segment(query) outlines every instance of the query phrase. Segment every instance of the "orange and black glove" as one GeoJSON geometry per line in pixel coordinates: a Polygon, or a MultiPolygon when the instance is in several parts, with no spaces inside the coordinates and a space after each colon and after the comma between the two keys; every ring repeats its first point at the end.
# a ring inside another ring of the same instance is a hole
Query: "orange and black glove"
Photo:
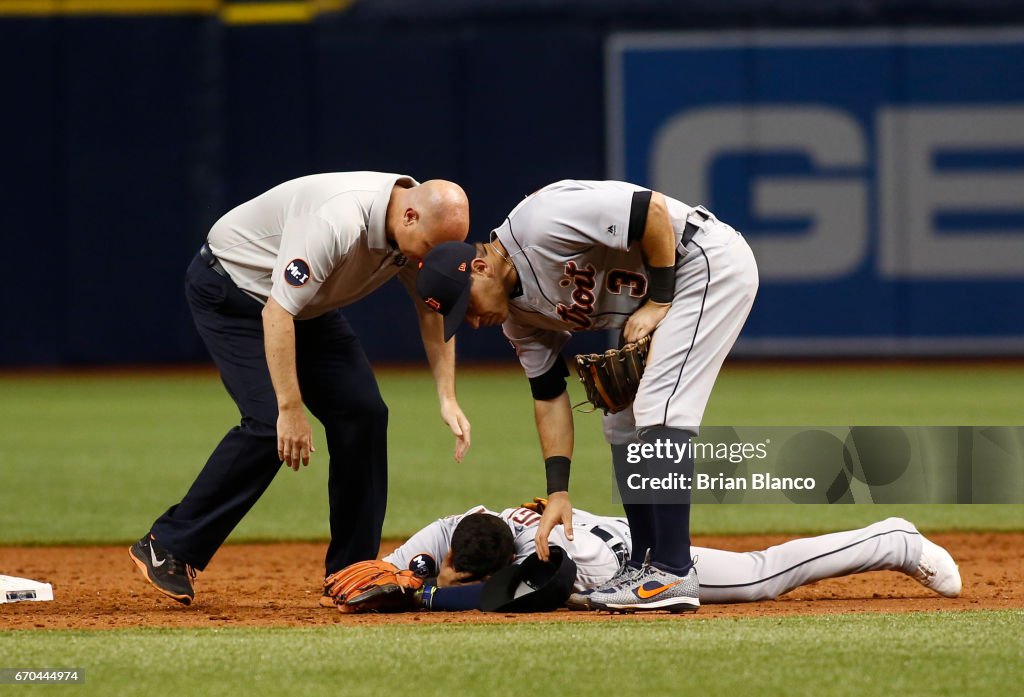
{"type": "Polygon", "coordinates": [[[387,561],[371,560],[353,564],[333,574],[325,579],[324,585],[327,592],[334,600],[341,613],[380,612],[403,612],[417,609],[421,606],[418,594],[425,581],[410,570],[402,570],[387,561]]]}

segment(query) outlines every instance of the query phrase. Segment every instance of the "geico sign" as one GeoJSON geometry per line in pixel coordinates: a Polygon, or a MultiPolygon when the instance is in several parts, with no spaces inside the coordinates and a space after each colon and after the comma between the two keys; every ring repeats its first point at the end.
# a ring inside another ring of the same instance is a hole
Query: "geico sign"
{"type": "MultiPolygon", "coordinates": [[[[938,154],[1020,152],[1024,147],[1024,107],[884,107],[875,112],[875,155],[859,122],[841,110],[826,107],[785,105],[768,107],[731,107],[694,109],[669,119],[656,135],[652,154],[654,187],[690,203],[710,202],[709,172],[717,157],[742,153],[803,155],[822,176],[765,176],[752,181],[750,195],[751,211],[760,218],[798,217],[811,221],[808,229],[797,235],[758,234],[752,241],[763,280],[817,280],[841,278],[857,270],[871,250],[871,229],[878,228],[875,262],[880,275],[891,278],[1024,277],[1024,229],[939,231],[935,222],[939,213],[1021,213],[1024,208],[1024,168],[942,170],[935,165],[938,154]],[[873,180],[876,187],[877,220],[871,220],[868,187],[873,180]],[[876,168],[873,177],[868,169],[870,163],[876,168]],[[864,174],[850,174],[853,167],[864,174]]],[[[715,211],[728,222],[729,211],[715,211]]]]}

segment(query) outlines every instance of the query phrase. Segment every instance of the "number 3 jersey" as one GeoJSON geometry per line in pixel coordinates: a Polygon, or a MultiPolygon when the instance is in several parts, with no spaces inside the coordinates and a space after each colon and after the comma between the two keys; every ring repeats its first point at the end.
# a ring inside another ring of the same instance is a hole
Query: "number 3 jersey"
{"type": "MultiPolygon", "coordinates": [[[[563,526],[556,526],[549,536],[549,543],[564,548],[577,565],[576,589],[581,590],[599,585],[613,576],[628,558],[631,550],[631,539],[628,525],[624,519],[599,516],[574,508],[573,513],[574,540],[570,541],[565,537],[563,526]]],[[[498,516],[508,524],[514,539],[515,563],[519,563],[535,551],[535,534],[541,518],[535,511],[524,508],[508,508],[497,514],[480,505],[459,515],[448,516],[435,521],[415,534],[405,543],[383,558],[401,568],[408,568],[419,574],[427,577],[436,575],[451,548],[452,533],[465,516],[476,513],[485,513],[498,516]]]]}
{"type": "MultiPolygon", "coordinates": [[[[574,331],[620,328],[646,298],[648,282],[641,243],[651,191],[626,182],[562,180],[543,188],[523,200],[491,234],[501,242],[515,267],[520,281],[509,302],[510,313],[502,329],[515,348],[528,377],[536,377],[548,371],[574,331]]],[[[679,251],[686,220],[694,208],[666,196],[669,213],[679,251]]]]}

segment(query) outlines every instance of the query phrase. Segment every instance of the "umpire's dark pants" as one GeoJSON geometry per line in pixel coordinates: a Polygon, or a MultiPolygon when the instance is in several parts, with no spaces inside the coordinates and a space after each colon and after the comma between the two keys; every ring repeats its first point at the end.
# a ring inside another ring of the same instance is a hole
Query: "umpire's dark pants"
{"type": "MultiPolygon", "coordinates": [[[[265,357],[261,304],[238,289],[229,278],[218,273],[197,254],[186,274],[186,294],[197,328],[219,370],[225,386],[241,412],[241,422],[224,436],[182,501],[163,514],[150,529],[158,543],[180,559],[202,571],[222,543],[260,497],[282,466],[277,453],[277,403],[265,357]]],[[[356,561],[376,558],[386,506],[387,476],[386,435],[388,412],[361,344],[340,311],[332,311],[317,318],[295,322],[297,372],[304,403],[324,426],[330,458],[328,492],[330,507],[331,540],[326,556],[327,574],[356,561]]],[[[315,465],[323,463],[314,455],[315,465]]]]}

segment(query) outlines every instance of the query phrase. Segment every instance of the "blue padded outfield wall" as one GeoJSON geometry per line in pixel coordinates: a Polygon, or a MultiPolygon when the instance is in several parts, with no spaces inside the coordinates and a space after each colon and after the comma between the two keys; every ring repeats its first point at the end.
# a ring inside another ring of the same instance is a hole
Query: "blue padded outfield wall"
{"type": "MultiPolygon", "coordinates": [[[[3,159],[0,228],[6,254],[9,304],[0,321],[0,366],[134,364],[206,360],[181,293],[184,270],[212,222],[229,208],[286,179],[324,170],[377,169],[459,181],[472,203],[472,238],[483,239],[524,194],[556,179],[625,177],[710,208],[748,235],[760,258],[763,285],[739,350],[755,354],[1018,353],[1024,346],[1024,34],[1020,3],[937,1],[808,3],[748,0],[710,2],[497,0],[257,2],[206,0],[20,0],[0,3],[3,159]],[[666,32],[697,25],[700,32],[666,32]],[[857,30],[822,35],[838,26],[857,30]]],[[[410,303],[396,283],[348,310],[373,360],[419,360],[422,356],[410,303]]],[[[495,329],[459,336],[462,359],[514,360],[511,350],[495,329]]],[[[592,336],[577,347],[602,348],[605,337],[592,336]]]]}
{"type": "Polygon", "coordinates": [[[1024,80],[1016,67],[1024,66],[1024,29],[1012,31],[925,31],[700,33],[615,35],[608,50],[610,176],[643,184],[684,200],[702,202],[749,237],[759,263],[761,289],[743,336],[745,350],[763,354],[1024,353],[1024,80]]]}

